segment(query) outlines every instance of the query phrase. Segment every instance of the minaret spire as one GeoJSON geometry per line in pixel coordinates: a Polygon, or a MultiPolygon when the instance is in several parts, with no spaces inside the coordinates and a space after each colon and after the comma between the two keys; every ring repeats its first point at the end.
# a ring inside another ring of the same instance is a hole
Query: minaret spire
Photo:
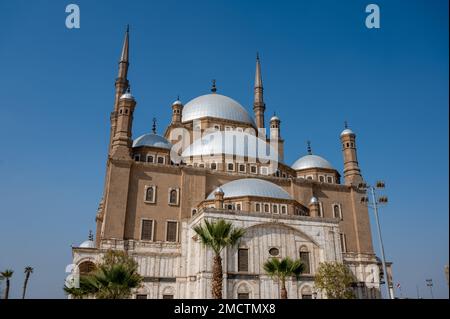
{"type": "Polygon", "coordinates": [[[127,25],[121,55],[119,62],[119,71],[118,78],[127,78],[127,74],[129,62],[129,25],[127,25]]]}
{"type": "Polygon", "coordinates": [[[312,155],[311,143],[308,139],[307,144],[307,151],[308,155],[312,155]]]}
{"type": "Polygon", "coordinates": [[[264,117],[265,105],[263,97],[263,85],[262,81],[261,68],[259,55],[257,52],[256,57],[256,69],[255,73],[254,96],[254,104],[253,108],[254,110],[257,128],[264,128],[264,117]]]}
{"type": "Polygon", "coordinates": [[[216,93],[217,89],[216,85],[216,81],[214,78],[212,81],[212,86],[211,91],[212,93],[216,93]]]}
{"type": "Polygon", "coordinates": [[[156,122],[157,120],[154,116],[153,120],[152,129],[153,134],[156,134],[156,122]]]}

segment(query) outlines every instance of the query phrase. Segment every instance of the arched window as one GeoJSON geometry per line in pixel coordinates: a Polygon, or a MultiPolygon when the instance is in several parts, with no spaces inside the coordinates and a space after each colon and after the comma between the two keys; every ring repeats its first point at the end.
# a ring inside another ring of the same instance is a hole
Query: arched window
{"type": "Polygon", "coordinates": [[[333,212],[334,218],[337,218],[342,219],[341,213],[340,210],[340,206],[338,204],[334,204],[333,207],[333,212]]]}
{"type": "Polygon", "coordinates": [[[273,205],[272,207],[272,211],[274,214],[278,214],[278,206],[277,205],[273,205]]]}
{"type": "Polygon", "coordinates": [[[92,261],[84,261],[78,265],[79,273],[80,275],[84,275],[88,274],[94,270],[95,270],[96,266],[95,265],[92,261]]]}
{"type": "Polygon", "coordinates": [[[146,190],[145,201],[147,202],[151,202],[151,203],[155,202],[155,190],[154,186],[149,186],[146,190]]]}
{"type": "Polygon", "coordinates": [[[169,204],[175,205],[178,204],[178,191],[175,189],[171,189],[169,193],[169,204]]]}
{"type": "Polygon", "coordinates": [[[211,167],[212,170],[216,170],[217,168],[217,164],[215,163],[211,163],[210,167],[211,167]]]}
{"type": "Polygon", "coordinates": [[[302,246],[300,249],[300,251],[299,255],[300,259],[304,265],[304,274],[310,274],[311,267],[310,266],[310,254],[307,247],[306,246],[302,246]]]}
{"type": "Polygon", "coordinates": [[[239,203],[237,204],[236,205],[236,210],[239,210],[240,212],[241,208],[241,204],[239,203]]]}
{"type": "Polygon", "coordinates": [[[244,283],[239,284],[237,291],[237,299],[249,299],[251,294],[251,290],[249,286],[244,282],[244,283]]]}
{"type": "Polygon", "coordinates": [[[301,290],[301,298],[304,299],[312,299],[312,290],[310,286],[308,285],[304,286],[301,290]]]}
{"type": "Polygon", "coordinates": [[[260,205],[261,204],[257,203],[256,202],[255,207],[256,212],[260,212],[261,208],[260,210],[260,205]]]}
{"type": "Polygon", "coordinates": [[[269,213],[270,211],[269,204],[264,204],[264,212],[269,213]]]}
{"type": "Polygon", "coordinates": [[[287,207],[284,205],[282,205],[281,208],[281,213],[283,214],[287,214],[287,207]]]}

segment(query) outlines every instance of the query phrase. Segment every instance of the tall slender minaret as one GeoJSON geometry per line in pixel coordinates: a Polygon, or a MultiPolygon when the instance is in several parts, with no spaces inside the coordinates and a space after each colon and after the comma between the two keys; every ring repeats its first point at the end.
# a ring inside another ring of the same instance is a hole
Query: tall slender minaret
{"type": "Polygon", "coordinates": [[[340,136],[344,161],[344,178],[345,184],[350,185],[357,185],[363,181],[357,158],[356,145],[356,136],[354,132],[348,128],[347,122],[345,122],[345,127],[340,136]]]}
{"type": "Polygon", "coordinates": [[[258,53],[257,52],[256,59],[256,70],[255,74],[254,97],[254,103],[253,108],[255,116],[256,123],[257,129],[265,127],[264,117],[265,105],[263,98],[263,85],[262,81],[260,61],[258,53]]]}
{"type": "Polygon", "coordinates": [[[116,78],[115,85],[115,91],[114,108],[110,118],[111,122],[110,142],[109,147],[109,154],[111,153],[112,145],[112,140],[115,134],[117,125],[117,121],[120,97],[124,94],[129,85],[127,77],[129,64],[129,26],[127,26],[123,43],[122,51],[119,63],[118,77],[116,78]]]}

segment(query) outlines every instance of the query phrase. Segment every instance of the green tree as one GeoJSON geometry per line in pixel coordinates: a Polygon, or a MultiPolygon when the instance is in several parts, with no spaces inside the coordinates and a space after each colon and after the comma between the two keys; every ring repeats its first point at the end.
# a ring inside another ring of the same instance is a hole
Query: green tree
{"type": "Polygon", "coordinates": [[[80,298],[91,297],[99,299],[122,299],[130,297],[133,289],[140,287],[143,277],[139,275],[137,270],[138,266],[137,262],[132,258],[128,256],[126,252],[109,250],[104,255],[101,263],[97,265],[93,271],[87,274],[80,275],[79,287],[71,287],[65,286],[63,290],[74,298],[80,298]]]}
{"type": "Polygon", "coordinates": [[[304,265],[300,259],[294,260],[288,257],[279,260],[278,258],[271,258],[266,261],[263,266],[266,273],[272,278],[276,278],[280,283],[280,299],[288,299],[287,293],[286,286],[286,278],[294,276],[298,279],[301,274],[304,270],[304,265]]]}
{"type": "Polygon", "coordinates": [[[31,273],[33,273],[33,267],[29,266],[28,266],[24,268],[25,278],[23,288],[22,299],[25,299],[25,296],[28,283],[31,273]]]}
{"type": "Polygon", "coordinates": [[[208,222],[206,219],[204,226],[200,225],[195,226],[194,230],[200,238],[203,245],[212,249],[214,254],[213,263],[212,294],[214,299],[222,299],[222,286],[223,276],[221,252],[225,247],[232,247],[236,246],[238,242],[245,232],[245,230],[241,228],[237,228],[233,227],[232,223],[226,221],[220,218],[217,222],[208,222]]]}
{"type": "Polygon", "coordinates": [[[352,283],[354,283],[355,279],[352,273],[348,267],[342,263],[336,262],[324,262],[320,263],[315,276],[315,287],[320,290],[326,294],[327,298],[332,299],[351,299],[355,298],[352,287],[352,283]]]}
{"type": "Polygon", "coordinates": [[[8,299],[9,297],[10,284],[10,280],[14,272],[13,270],[9,269],[6,270],[0,273],[0,276],[6,279],[6,283],[4,299],[8,299]]]}

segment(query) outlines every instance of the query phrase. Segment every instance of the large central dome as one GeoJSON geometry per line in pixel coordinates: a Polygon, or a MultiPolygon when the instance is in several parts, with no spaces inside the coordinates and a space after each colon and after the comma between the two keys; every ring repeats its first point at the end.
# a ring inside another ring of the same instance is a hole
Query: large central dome
{"type": "Polygon", "coordinates": [[[214,93],[212,94],[202,95],[188,102],[184,107],[182,117],[182,122],[187,122],[206,117],[210,117],[230,120],[255,125],[253,120],[243,106],[234,100],[226,96],[214,93]]]}

